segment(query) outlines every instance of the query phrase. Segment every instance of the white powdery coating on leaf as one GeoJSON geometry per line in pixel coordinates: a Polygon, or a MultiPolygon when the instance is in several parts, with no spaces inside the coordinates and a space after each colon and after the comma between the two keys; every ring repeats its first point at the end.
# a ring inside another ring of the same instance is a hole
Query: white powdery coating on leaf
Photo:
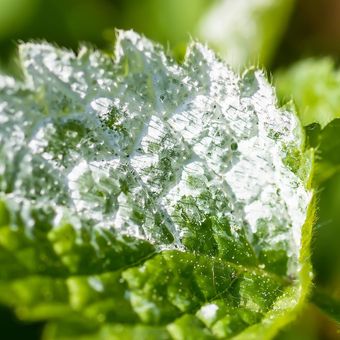
{"type": "MultiPolygon", "coordinates": [[[[32,160],[26,159],[19,173],[15,194],[37,205],[49,202],[56,212],[55,225],[72,215],[72,223],[79,227],[84,220],[94,228],[110,228],[121,234],[147,240],[160,249],[187,249],[182,240],[190,234],[187,223],[202,224],[205,218],[214,218],[220,221],[228,220],[231,234],[240,242],[243,231],[256,256],[256,239],[262,236],[261,247],[266,250],[284,249],[288,256],[288,274],[296,272],[301,242],[301,228],[305,220],[311,193],[307,191],[303,182],[286,164],[287,150],[302,152],[302,136],[297,118],[293,113],[278,109],[273,90],[260,71],[250,71],[242,77],[236,75],[207,48],[197,43],[191,44],[183,66],[166,57],[159,46],[132,32],[118,32],[115,62],[97,52],[91,52],[83,48],[78,56],[45,44],[26,44],[21,49],[21,58],[27,74],[27,88],[33,89],[28,116],[32,121],[23,137],[17,138],[13,135],[6,143],[19,144],[24,153],[32,154],[32,160]],[[27,184],[27,190],[23,183],[38,169],[39,182],[27,184]],[[169,241],[168,233],[174,238],[169,241]]],[[[0,119],[14,131],[21,128],[26,119],[22,114],[26,104],[14,101],[8,88],[8,95],[0,106],[0,119]]]]}
{"type": "MultiPolygon", "coordinates": [[[[16,84],[15,79],[11,77],[3,75],[0,74],[0,91],[1,89],[10,88],[14,88],[16,84]]],[[[3,110],[1,109],[0,109],[1,112],[3,110]]]]}
{"type": "Polygon", "coordinates": [[[204,319],[209,321],[214,319],[219,308],[216,304],[210,304],[203,306],[199,311],[202,316],[204,319]]]}

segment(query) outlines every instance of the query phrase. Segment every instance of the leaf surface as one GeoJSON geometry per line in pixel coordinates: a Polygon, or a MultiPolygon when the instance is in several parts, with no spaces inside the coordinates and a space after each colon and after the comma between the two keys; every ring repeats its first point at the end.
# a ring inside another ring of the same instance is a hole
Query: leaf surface
{"type": "Polygon", "coordinates": [[[295,114],[287,108],[278,109],[273,89],[260,71],[250,70],[241,77],[235,74],[208,49],[197,42],[190,45],[184,64],[179,65],[166,55],[161,47],[130,31],[119,31],[114,59],[100,52],[82,48],[78,55],[46,44],[25,44],[20,46],[20,57],[26,77],[22,83],[3,76],[0,80],[0,191],[0,301],[14,309],[22,320],[48,320],[45,338],[58,339],[80,338],[144,339],[234,338],[245,339],[268,338],[293,318],[303,303],[311,281],[309,246],[312,212],[310,182],[312,152],[305,151],[303,131],[295,114]]]}

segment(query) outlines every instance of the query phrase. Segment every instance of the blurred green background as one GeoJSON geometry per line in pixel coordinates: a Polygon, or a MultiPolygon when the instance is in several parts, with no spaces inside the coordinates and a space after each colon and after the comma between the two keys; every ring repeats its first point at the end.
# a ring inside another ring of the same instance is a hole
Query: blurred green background
{"type": "Polygon", "coordinates": [[[45,40],[52,41],[60,45],[76,49],[80,42],[90,42],[101,48],[110,49],[114,36],[114,28],[133,29],[157,41],[169,45],[174,53],[181,56],[190,37],[199,37],[221,51],[235,49],[235,42],[231,41],[231,35],[236,36],[239,44],[237,48],[255,53],[259,52],[260,56],[254,56],[244,62],[258,62],[271,69],[288,64],[299,58],[310,56],[331,55],[338,58],[340,54],[340,2],[336,0],[255,0],[244,1],[218,0],[79,0],[0,0],[0,57],[3,67],[9,63],[17,41],[24,40],[45,40]],[[256,50],[252,49],[253,40],[266,40],[267,44],[256,50]],[[258,35],[254,39],[248,31],[249,40],[241,31],[248,27],[258,35]],[[219,11],[220,16],[211,18],[214,7],[219,11]],[[247,3],[249,14],[242,9],[240,3],[247,3]],[[262,58],[264,54],[269,54],[270,58],[262,58]],[[222,6],[223,1],[228,5],[222,6]],[[256,20],[255,25],[251,20],[256,20]]]}
{"type": "MultiPolygon", "coordinates": [[[[17,67],[15,61],[16,45],[19,40],[45,40],[77,50],[81,42],[87,42],[111,52],[115,37],[114,28],[133,29],[165,45],[176,58],[181,59],[185,52],[185,47],[191,37],[203,40],[209,44],[237,69],[241,69],[253,63],[266,68],[275,79],[276,71],[284,72],[285,68],[304,58],[310,57],[317,58],[328,56],[334,68],[338,65],[340,54],[340,0],[188,0],[14,0],[0,0],[0,71],[17,74],[17,67]]],[[[315,226],[312,259],[315,272],[315,284],[340,300],[340,208],[340,174],[337,167],[318,187],[318,218],[315,226]]],[[[305,311],[294,324],[279,334],[277,339],[340,339],[339,326],[314,306],[307,306],[305,311]]],[[[0,339],[39,339],[42,324],[20,324],[6,308],[0,308],[0,339]]],[[[337,102],[340,102],[340,82],[329,81],[327,77],[327,84],[339,92],[337,102]]],[[[311,95],[307,88],[307,96],[311,95]]]]}

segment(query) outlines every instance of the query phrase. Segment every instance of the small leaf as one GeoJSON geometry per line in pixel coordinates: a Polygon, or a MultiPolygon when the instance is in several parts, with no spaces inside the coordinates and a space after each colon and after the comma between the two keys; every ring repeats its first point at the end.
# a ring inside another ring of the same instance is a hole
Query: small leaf
{"type": "Polygon", "coordinates": [[[312,152],[304,150],[304,135],[296,115],[288,109],[278,109],[274,92],[261,71],[250,70],[241,77],[235,74],[208,49],[198,43],[191,43],[184,64],[179,65],[166,55],[161,47],[132,32],[118,32],[115,61],[105,54],[84,48],[77,54],[45,44],[25,44],[20,46],[20,54],[25,76],[25,82],[2,81],[0,96],[0,188],[1,192],[0,261],[0,301],[12,307],[22,320],[47,320],[46,338],[127,338],[183,339],[194,333],[196,338],[269,338],[294,317],[306,298],[311,281],[309,245],[312,213],[310,182],[312,152]]]}

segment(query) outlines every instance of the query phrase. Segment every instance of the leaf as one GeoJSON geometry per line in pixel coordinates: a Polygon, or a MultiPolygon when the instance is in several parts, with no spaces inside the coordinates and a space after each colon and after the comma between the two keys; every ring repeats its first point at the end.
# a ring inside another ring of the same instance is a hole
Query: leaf
{"type": "Polygon", "coordinates": [[[285,70],[280,70],[275,77],[278,93],[282,100],[292,97],[297,106],[300,118],[305,127],[310,146],[316,149],[315,175],[314,180],[319,189],[318,202],[318,219],[314,233],[312,261],[315,274],[316,289],[312,297],[313,302],[328,314],[338,320],[337,311],[337,302],[332,300],[331,295],[335,295],[339,284],[339,267],[340,261],[339,250],[339,224],[340,218],[338,206],[339,198],[339,181],[340,159],[339,155],[340,111],[340,72],[335,69],[333,60],[327,58],[322,59],[307,59],[297,63],[285,70]]]}
{"type": "Polygon", "coordinates": [[[307,59],[297,62],[287,69],[280,70],[275,76],[275,83],[279,97],[285,100],[293,98],[298,109],[298,113],[303,125],[307,126],[314,123],[318,123],[323,128],[335,118],[340,118],[340,73],[334,69],[334,63],[332,59],[328,58],[322,59],[307,59]]]}
{"type": "Polygon", "coordinates": [[[217,49],[228,63],[237,69],[253,64],[268,65],[272,58],[288,23],[289,18],[295,2],[294,0],[220,0],[214,5],[202,19],[198,29],[199,35],[217,49]]]}
{"type": "Polygon", "coordinates": [[[332,176],[337,170],[337,138],[334,138],[337,122],[332,120],[339,117],[339,77],[334,68],[334,62],[329,58],[322,59],[307,59],[299,61],[286,69],[282,69],[276,72],[274,79],[278,95],[282,102],[292,99],[296,105],[299,117],[306,130],[308,139],[310,146],[317,149],[316,174],[314,178],[317,184],[322,183],[332,176]],[[329,162],[329,159],[334,161],[329,162]]]}
{"type": "Polygon", "coordinates": [[[340,131],[340,75],[339,71],[334,69],[334,62],[328,58],[322,59],[309,59],[298,62],[292,66],[285,70],[280,70],[275,76],[275,82],[278,94],[282,101],[292,98],[297,107],[299,116],[306,130],[310,145],[317,149],[316,175],[315,178],[316,183],[322,183],[329,178],[340,169],[340,159],[338,150],[339,146],[339,140],[337,137],[340,131]]]}
{"type": "Polygon", "coordinates": [[[295,114],[288,109],[278,109],[273,91],[261,71],[250,70],[241,77],[237,76],[206,47],[194,42],[190,46],[183,64],[179,65],[166,55],[161,47],[130,31],[119,31],[114,60],[103,53],[82,48],[78,55],[46,44],[24,44],[19,47],[26,80],[18,83],[6,78],[1,79],[0,182],[1,197],[0,214],[0,301],[14,309],[21,320],[47,320],[46,339],[95,338],[126,339],[255,338],[269,338],[294,317],[304,303],[311,281],[309,244],[313,211],[310,177],[313,158],[311,151],[305,151],[303,131],[295,114]]]}

